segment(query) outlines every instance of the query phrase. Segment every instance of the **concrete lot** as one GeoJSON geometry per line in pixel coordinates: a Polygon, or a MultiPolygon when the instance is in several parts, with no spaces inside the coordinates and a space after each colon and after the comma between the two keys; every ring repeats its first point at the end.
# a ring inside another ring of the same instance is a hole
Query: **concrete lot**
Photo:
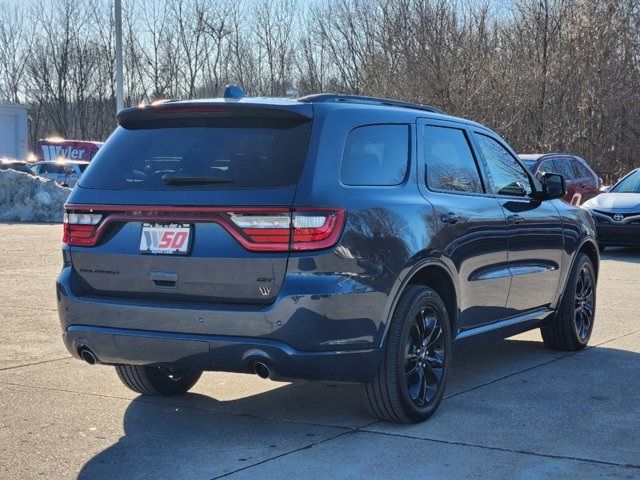
{"type": "Polygon", "coordinates": [[[597,321],[590,348],[575,354],[552,353],[543,347],[537,330],[456,358],[446,397],[437,415],[423,425],[405,426],[372,421],[362,408],[357,386],[321,383],[277,383],[246,375],[206,373],[192,393],[175,399],[140,398],[122,386],[111,367],[91,367],[70,358],[62,344],[55,306],[54,283],[60,264],[60,225],[4,225],[0,228],[0,478],[150,478],[309,478],[550,478],[640,478],[640,311],[637,306],[640,293],[640,251],[610,250],[604,256],[599,287],[597,321]]]}

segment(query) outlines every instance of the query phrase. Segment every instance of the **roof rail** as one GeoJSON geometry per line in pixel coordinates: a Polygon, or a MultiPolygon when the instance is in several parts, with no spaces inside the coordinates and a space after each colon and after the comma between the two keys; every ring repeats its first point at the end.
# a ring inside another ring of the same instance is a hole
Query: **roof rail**
{"type": "Polygon", "coordinates": [[[428,105],[418,104],[404,101],[375,97],[354,95],[342,94],[315,94],[296,99],[301,102],[318,103],[330,102],[341,103],[345,103],[366,104],[392,106],[415,109],[434,113],[445,114],[442,110],[428,105]]]}

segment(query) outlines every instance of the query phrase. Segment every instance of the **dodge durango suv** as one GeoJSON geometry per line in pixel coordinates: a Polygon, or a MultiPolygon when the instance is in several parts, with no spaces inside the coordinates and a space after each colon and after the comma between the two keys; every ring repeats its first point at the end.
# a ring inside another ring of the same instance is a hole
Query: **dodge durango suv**
{"type": "Polygon", "coordinates": [[[248,98],[235,86],[220,99],[170,102],[120,111],[117,128],[92,161],[65,204],[63,266],[57,282],[57,304],[66,348],[85,362],[113,365],[124,384],[143,395],[172,395],[186,393],[205,371],[245,372],[271,378],[328,380],[361,383],[369,412],[383,420],[418,423],[433,414],[442,399],[454,351],[540,327],[545,344],[554,349],[578,350],[588,343],[594,323],[599,255],[590,213],[561,201],[566,189],[561,175],[546,172],[539,180],[524,167],[512,149],[494,132],[476,123],[446,115],[431,107],[377,98],[323,94],[294,99],[248,98]]]}

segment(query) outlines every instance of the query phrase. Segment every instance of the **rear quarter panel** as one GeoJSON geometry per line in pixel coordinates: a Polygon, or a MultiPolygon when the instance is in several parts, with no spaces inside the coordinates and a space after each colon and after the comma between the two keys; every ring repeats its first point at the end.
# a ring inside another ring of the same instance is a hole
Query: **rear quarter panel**
{"type": "MultiPolygon", "coordinates": [[[[314,127],[308,160],[295,197],[295,206],[322,206],[347,208],[347,218],[345,228],[339,244],[330,251],[319,254],[293,254],[290,258],[285,281],[308,281],[312,292],[312,282],[334,282],[333,294],[325,303],[325,313],[328,318],[336,321],[336,326],[343,333],[333,341],[348,343],[363,342],[375,347],[382,343],[387,319],[392,310],[395,296],[405,276],[412,266],[435,254],[430,241],[436,236],[437,230],[432,207],[420,194],[417,188],[415,114],[386,108],[380,112],[375,109],[354,107],[335,109],[324,107],[315,112],[314,127]],[[347,137],[351,130],[362,125],[391,123],[410,124],[410,155],[408,173],[403,183],[396,186],[347,186],[340,183],[340,168],[347,137]],[[304,272],[314,272],[311,276],[304,272]]],[[[312,319],[310,328],[315,328],[312,319]]]]}

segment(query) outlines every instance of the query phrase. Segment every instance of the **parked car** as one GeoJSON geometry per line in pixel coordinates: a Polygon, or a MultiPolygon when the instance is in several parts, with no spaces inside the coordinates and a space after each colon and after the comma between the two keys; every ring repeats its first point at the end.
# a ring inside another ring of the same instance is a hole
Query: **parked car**
{"type": "Polygon", "coordinates": [[[30,169],[37,175],[52,180],[61,185],[72,187],[76,184],[78,180],[90,162],[62,160],[59,161],[51,161],[35,162],[30,169]]]}
{"type": "Polygon", "coordinates": [[[2,158],[0,161],[0,170],[6,170],[10,169],[21,172],[26,173],[33,175],[34,173],[27,162],[19,160],[12,159],[6,158],[2,158]]]}
{"type": "Polygon", "coordinates": [[[583,208],[590,212],[595,221],[598,241],[602,251],[607,246],[640,246],[640,169],[634,169],[606,192],[584,203],[583,208]]]}
{"type": "Polygon", "coordinates": [[[104,143],[104,142],[77,140],[72,140],[54,137],[43,139],[39,139],[36,143],[36,155],[39,161],[49,161],[70,160],[85,161],[89,162],[95,155],[104,143]]]}
{"type": "Polygon", "coordinates": [[[344,381],[365,383],[366,404],[376,418],[415,423],[432,415],[441,402],[455,346],[461,349],[540,327],[545,345],[557,350],[578,350],[586,346],[593,328],[599,258],[592,218],[587,212],[559,200],[565,193],[562,176],[546,172],[538,182],[501,138],[483,125],[445,115],[430,107],[377,98],[324,94],[295,99],[247,99],[236,86],[222,99],[175,102],[123,110],[116,116],[119,124],[72,193],[66,206],[63,243],[64,265],[57,281],[57,304],[66,346],[73,356],[89,363],[113,364],[125,386],[144,395],[173,395],[187,392],[206,370],[255,373],[262,377],[344,381]]]}
{"type": "Polygon", "coordinates": [[[524,154],[518,155],[527,168],[537,176],[542,172],[549,172],[561,174],[565,179],[566,188],[567,192],[564,198],[567,202],[575,205],[579,205],[585,201],[599,194],[602,184],[602,180],[591,168],[585,160],[580,157],[573,155],[554,153],[549,154],[524,154]]]}

